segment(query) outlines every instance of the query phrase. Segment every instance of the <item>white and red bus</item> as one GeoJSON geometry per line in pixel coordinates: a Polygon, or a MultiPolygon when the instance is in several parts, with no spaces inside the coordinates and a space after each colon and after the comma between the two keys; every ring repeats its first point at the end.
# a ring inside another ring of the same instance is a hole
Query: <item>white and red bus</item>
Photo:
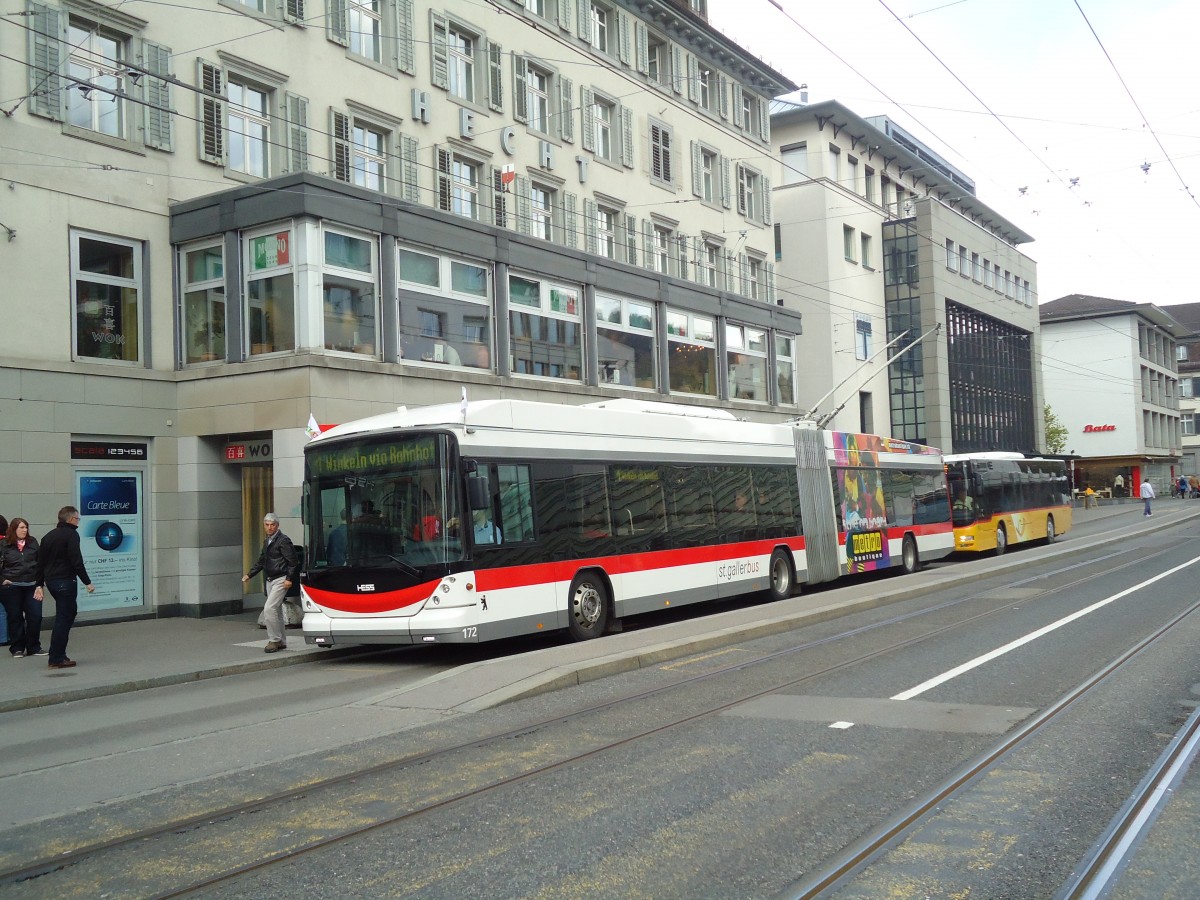
{"type": "Polygon", "coordinates": [[[620,618],[662,608],[764,590],[777,600],[791,595],[799,584],[829,581],[842,575],[899,565],[909,571],[953,551],[953,533],[942,458],[937,449],[872,435],[829,432],[802,425],[748,423],[721,412],[664,403],[612,400],[577,407],[507,399],[407,409],[334,427],[310,441],[305,450],[304,513],[307,540],[302,585],[305,641],[327,647],[345,643],[463,643],[565,628],[575,640],[598,637],[620,618]]]}

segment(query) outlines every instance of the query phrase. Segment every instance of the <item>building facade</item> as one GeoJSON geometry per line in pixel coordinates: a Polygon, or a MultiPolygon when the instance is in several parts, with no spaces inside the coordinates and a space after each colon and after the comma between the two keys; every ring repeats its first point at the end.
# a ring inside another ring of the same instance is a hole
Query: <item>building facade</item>
{"type": "Polygon", "coordinates": [[[1048,405],[1068,432],[1066,452],[1075,458],[1075,489],[1112,490],[1119,474],[1123,483],[1113,492],[1135,494],[1142,480],[1149,478],[1158,494],[1169,493],[1172,479],[1181,474],[1181,429],[1178,364],[1179,340],[1190,332],[1171,315],[1170,308],[1077,294],[1055,300],[1040,307],[1043,353],[1041,361],[1048,405]]]}
{"type": "MultiPolygon", "coordinates": [[[[806,336],[800,376],[804,385],[845,385],[822,403],[822,411],[844,407],[833,419],[835,427],[881,431],[955,452],[998,449],[1031,452],[1041,449],[1044,438],[1037,359],[1038,335],[1036,264],[1017,248],[1033,238],[977,199],[973,181],[888,118],[863,118],[834,100],[808,105],[775,103],[772,131],[780,159],[774,203],[780,296],[803,312],[806,336]],[[922,340],[888,366],[887,359],[921,336],[922,340]]],[[[821,399],[819,393],[801,395],[801,407],[821,399]]]]}
{"type": "Polygon", "coordinates": [[[392,408],[468,398],[515,397],[577,403],[616,395],[729,407],[748,419],[776,420],[796,415],[801,313],[776,295],[770,212],[770,98],[796,86],[709,27],[700,4],[655,0],[445,0],[218,0],[126,10],[90,0],[31,1],[0,30],[0,81],[27,89],[6,107],[5,271],[20,290],[0,360],[0,460],[23,475],[4,484],[0,510],[48,531],[61,504],[78,504],[96,592],[82,608],[88,618],[222,614],[256,602],[238,578],[258,551],[262,514],[273,509],[297,536],[305,423],[344,421],[392,408]]]}

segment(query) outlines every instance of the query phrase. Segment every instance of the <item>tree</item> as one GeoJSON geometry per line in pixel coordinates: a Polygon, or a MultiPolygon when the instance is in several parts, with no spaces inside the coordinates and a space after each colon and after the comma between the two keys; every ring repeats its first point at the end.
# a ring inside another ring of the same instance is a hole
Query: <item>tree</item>
{"type": "Polygon", "coordinates": [[[1066,446],[1069,434],[1069,430],[1063,425],[1051,408],[1049,404],[1044,404],[1044,413],[1045,441],[1048,452],[1055,454],[1061,454],[1066,446]]]}

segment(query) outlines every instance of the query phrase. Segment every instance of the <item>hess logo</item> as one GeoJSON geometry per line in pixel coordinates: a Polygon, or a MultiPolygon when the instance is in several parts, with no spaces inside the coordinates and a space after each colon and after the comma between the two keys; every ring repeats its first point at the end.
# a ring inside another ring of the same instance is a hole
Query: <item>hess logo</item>
{"type": "Polygon", "coordinates": [[[357,591],[362,592],[371,592],[375,591],[375,587],[374,583],[357,584],[356,587],[357,591]]]}

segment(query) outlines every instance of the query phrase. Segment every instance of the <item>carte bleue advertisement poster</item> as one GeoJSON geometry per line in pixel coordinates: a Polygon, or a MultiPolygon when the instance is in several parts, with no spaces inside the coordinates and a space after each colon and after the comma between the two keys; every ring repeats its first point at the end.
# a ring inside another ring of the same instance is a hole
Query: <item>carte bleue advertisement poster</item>
{"type": "Polygon", "coordinates": [[[80,519],[79,531],[83,558],[89,575],[97,588],[91,595],[81,590],[79,596],[79,612],[139,606],[144,604],[144,569],[142,505],[142,474],[138,472],[77,472],[80,519]]]}

